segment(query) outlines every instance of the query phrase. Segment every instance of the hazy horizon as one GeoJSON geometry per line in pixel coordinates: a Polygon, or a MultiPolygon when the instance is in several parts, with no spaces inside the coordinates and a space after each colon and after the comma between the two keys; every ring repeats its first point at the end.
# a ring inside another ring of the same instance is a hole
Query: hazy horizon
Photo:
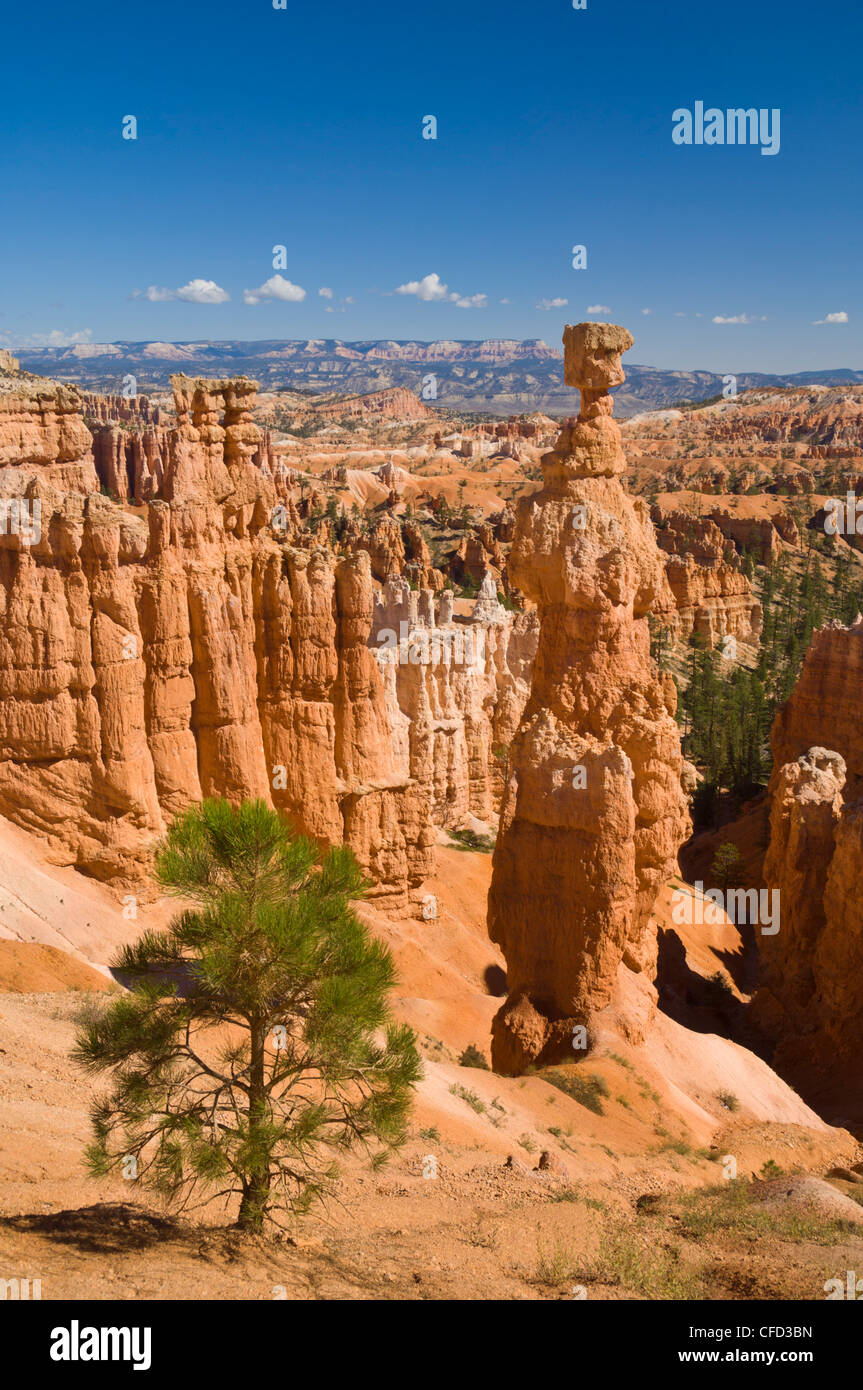
{"type": "MultiPolygon", "coordinates": [[[[463,347],[480,346],[490,342],[511,342],[519,346],[531,343],[548,349],[562,359],[563,349],[546,338],[516,338],[499,335],[472,338],[422,338],[414,335],[403,338],[344,338],[333,336],[230,338],[214,338],[140,339],[118,338],[108,341],[18,347],[17,352],[25,358],[48,354],[73,355],[82,361],[99,356],[98,349],[121,346],[132,349],[158,345],[179,348],[272,345],[302,345],[312,343],[331,343],[343,347],[391,342],[400,347],[412,345],[424,347],[453,342],[463,347]]],[[[772,376],[799,375],[811,372],[821,374],[863,371],[849,362],[834,363],[817,367],[812,364],[794,369],[752,367],[741,369],[741,374],[762,374],[772,376]]],[[[646,370],[719,374],[719,369],[699,363],[662,363],[640,361],[626,357],[625,367],[646,370]]]]}

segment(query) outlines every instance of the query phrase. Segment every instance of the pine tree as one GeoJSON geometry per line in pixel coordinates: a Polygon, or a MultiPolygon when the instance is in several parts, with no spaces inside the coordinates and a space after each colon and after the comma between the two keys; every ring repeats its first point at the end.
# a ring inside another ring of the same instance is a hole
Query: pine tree
{"type": "Polygon", "coordinates": [[[378,1163],[403,1141],[413,1088],[422,1072],[413,1032],[391,1020],[387,1001],[395,971],[388,948],[372,939],[350,906],[365,888],[359,868],[348,848],[334,848],[321,860],[311,842],[293,836],[278,815],[258,800],[233,808],[224,800],[208,800],[174,821],[156,857],[156,877],[165,889],[191,903],[164,933],[149,931],[119,955],[114,967],[132,989],[78,1034],[74,1056],[89,1071],[113,1073],[113,1090],[93,1107],[94,1141],[88,1150],[90,1170],[99,1176],[134,1161],[139,1176],[182,1209],[193,1195],[239,1199],[238,1226],[256,1232],[280,1210],[301,1214],[333,1188],[336,1155],[360,1146],[378,1163]]]}
{"type": "Polygon", "coordinates": [[[742,864],[742,859],[739,849],[731,841],[721,843],[711,865],[711,878],[724,893],[739,884],[742,864]]]}
{"type": "Polygon", "coordinates": [[[704,777],[693,797],[692,810],[699,826],[713,823],[721,792],[729,791],[739,803],[767,781],[770,771],[769,733],[777,710],[793,691],[814,632],[831,618],[850,624],[863,609],[863,585],[858,564],[847,545],[834,554],[810,528],[808,549],[802,566],[784,550],[765,572],[761,592],[763,619],[759,656],[755,672],[738,666],[728,672],[704,646],[700,637],[693,636],[685,681],[678,681],[678,712],[685,754],[698,766],[704,777]]]}

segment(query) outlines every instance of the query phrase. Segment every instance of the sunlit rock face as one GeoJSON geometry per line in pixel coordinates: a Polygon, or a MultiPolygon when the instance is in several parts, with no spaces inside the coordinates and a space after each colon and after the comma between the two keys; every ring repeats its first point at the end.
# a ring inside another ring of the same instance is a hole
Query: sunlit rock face
{"type": "MultiPolygon", "coordinates": [[[[572,1029],[613,1004],[624,971],[638,977],[642,993],[651,994],[657,943],[649,917],[660,886],[674,869],[677,848],[688,833],[688,817],[680,780],[682,764],[672,679],[657,672],[650,659],[647,614],[664,584],[664,565],[645,503],[629,497],[618,479],[626,465],[609,389],[625,380],[620,356],[634,341],[622,326],[588,323],[565,328],[565,380],[582,391],[581,414],[565,422],[554,450],[543,457],[544,487],[519,503],[510,566],[510,581],[537,604],[540,628],[530,695],[512,748],[489,900],[489,931],[507,958],[508,997],[493,1024],[493,1061],[500,1072],[520,1072],[532,1063],[572,1054],[572,1029]]],[[[650,1012],[640,1008],[636,1032],[650,1012]]]]}
{"type": "Polygon", "coordinates": [[[110,881],[143,879],[156,841],[172,816],[203,796],[260,797],[283,810],[300,829],[324,842],[347,840],[367,869],[376,893],[404,897],[418,890],[434,864],[429,792],[395,764],[384,683],[367,642],[375,597],[369,557],[364,551],[346,558],[290,544],[297,523],[284,480],[274,476],[251,412],[257,385],[245,379],[212,381],[173,378],[177,425],[144,434],[137,455],[103,448],[101,468],[116,467],[116,492],[99,476],[76,390],[36,381],[0,399],[1,495],[39,504],[39,534],[7,527],[0,538],[0,812],[45,838],[55,858],[110,881]]]}
{"type": "Polygon", "coordinates": [[[774,1048],[775,1065],[805,1086],[832,1085],[848,1101],[849,1113],[861,1113],[860,1052],[863,1045],[863,749],[859,698],[863,685],[863,617],[848,625],[831,623],[814,634],[795,688],[775,717],[771,738],[774,766],[770,784],[770,836],[763,872],[766,886],[779,897],[779,930],[756,934],[761,962],[760,986],[753,1002],[753,1017],[774,1048]]]}
{"type": "MultiPolygon", "coordinates": [[[[419,897],[434,867],[437,827],[496,817],[505,763],[494,754],[512,740],[527,697],[538,628],[536,615],[504,611],[490,574],[471,618],[453,619],[453,592],[412,591],[406,579],[392,574],[381,591],[374,576],[389,574],[383,522],[378,546],[340,555],[302,528],[295,502],[296,488],[251,417],[257,385],[246,379],[205,380],[176,376],[173,381],[176,424],[168,426],[139,408],[137,433],[100,421],[93,441],[80,412],[95,407],[74,389],[33,378],[13,383],[0,400],[0,497],[11,517],[0,538],[0,813],[43,836],[55,858],[106,880],[143,882],[155,843],[172,817],[203,796],[261,797],[321,843],[348,842],[367,871],[373,895],[396,907],[419,897]],[[407,652],[380,647],[379,630],[403,619],[408,633],[438,639],[407,652]]],[[[421,533],[406,529],[422,574],[431,570],[421,533]]]]}

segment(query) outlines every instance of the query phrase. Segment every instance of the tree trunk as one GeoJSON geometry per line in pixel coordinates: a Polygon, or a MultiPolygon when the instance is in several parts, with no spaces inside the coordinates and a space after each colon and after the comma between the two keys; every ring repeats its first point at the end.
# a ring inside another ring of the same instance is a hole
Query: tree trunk
{"type": "Polygon", "coordinates": [[[269,1173],[255,1175],[244,1187],[236,1225],[241,1229],[250,1233],[258,1234],[263,1230],[264,1210],[270,1187],[269,1173]]]}
{"type": "MultiPolygon", "coordinates": [[[[265,1206],[269,1195],[271,1178],[268,1161],[262,1159],[250,1168],[243,1181],[242,1197],[237,1222],[239,1228],[252,1233],[260,1233],[263,1227],[265,1206]]],[[[257,1020],[251,1019],[251,1051],[249,1107],[249,1127],[250,1137],[254,1143],[257,1128],[267,1119],[267,1112],[264,1067],[264,1052],[265,1034],[263,1024],[257,1020]]]]}

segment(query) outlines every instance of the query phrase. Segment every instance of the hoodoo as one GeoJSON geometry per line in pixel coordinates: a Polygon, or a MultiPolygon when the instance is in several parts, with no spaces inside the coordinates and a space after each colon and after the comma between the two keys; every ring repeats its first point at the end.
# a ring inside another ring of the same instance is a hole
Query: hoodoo
{"type": "Polygon", "coordinates": [[[863,1037],[863,935],[859,891],[863,861],[863,741],[860,730],[859,697],[863,659],[863,618],[847,626],[832,622],[814,634],[796,686],[775,719],[770,738],[774,764],[770,787],[770,838],[764,865],[764,881],[781,895],[781,930],[774,935],[756,934],[762,963],[760,987],[754,1001],[754,1018],[774,1047],[772,1063],[804,1092],[825,1101],[832,1113],[858,1124],[863,1107],[859,1061],[863,1037]]]}
{"type": "Polygon", "coordinates": [[[646,504],[627,495],[618,477],[625,465],[619,428],[613,418],[611,388],[625,381],[620,357],[634,342],[626,328],[587,322],[564,329],[565,383],[581,390],[581,414],[564,422],[556,447],[543,457],[544,486],[537,494],[520,499],[510,566],[511,581],[536,603],[541,627],[530,696],[512,748],[489,899],[489,930],[507,958],[508,998],[492,1023],[494,1069],[515,1074],[533,1063],[571,1057],[574,1025],[591,1026],[597,1014],[617,1002],[631,1034],[638,1035],[653,1007],[656,936],[649,919],[659,888],[674,868],[676,851],[688,832],[688,815],[680,781],[682,763],[671,676],[657,672],[650,658],[647,614],[661,589],[664,570],[646,504]]]}

